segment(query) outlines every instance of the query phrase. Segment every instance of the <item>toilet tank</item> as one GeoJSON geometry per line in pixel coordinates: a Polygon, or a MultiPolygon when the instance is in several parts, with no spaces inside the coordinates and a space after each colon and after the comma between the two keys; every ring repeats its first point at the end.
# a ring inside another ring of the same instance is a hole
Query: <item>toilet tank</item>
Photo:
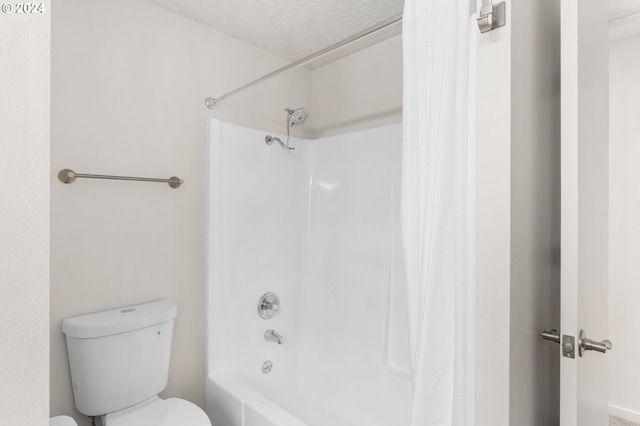
{"type": "Polygon", "coordinates": [[[66,338],[75,404],[79,411],[88,416],[96,416],[111,413],[135,405],[160,393],[167,385],[174,320],[177,314],[177,308],[174,301],[162,300],[154,302],[69,318],[63,321],[62,328],[66,338]]]}

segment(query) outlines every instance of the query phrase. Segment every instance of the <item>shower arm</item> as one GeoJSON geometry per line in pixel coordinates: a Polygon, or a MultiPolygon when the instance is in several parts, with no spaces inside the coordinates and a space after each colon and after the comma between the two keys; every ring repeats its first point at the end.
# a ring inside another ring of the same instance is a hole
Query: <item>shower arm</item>
{"type": "Polygon", "coordinates": [[[294,150],[295,148],[289,146],[283,142],[277,137],[272,136],[268,134],[265,138],[265,143],[268,145],[272,145],[274,141],[279,143],[282,149],[289,150],[294,150]]]}

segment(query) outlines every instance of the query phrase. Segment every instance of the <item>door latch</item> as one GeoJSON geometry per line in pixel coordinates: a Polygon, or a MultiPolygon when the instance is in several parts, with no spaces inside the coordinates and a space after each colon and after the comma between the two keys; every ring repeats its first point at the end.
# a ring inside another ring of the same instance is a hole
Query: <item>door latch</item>
{"type": "Polygon", "coordinates": [[[563,335],[562,338],[562,352],[564,357],[571,358],[571,359],[575,358],[575,337],[573,336],[567,335],[563,335]]]}
{"type": "Polygon", "coordinates": [[[562,335],[562,340],[560,334],[557,330],[553,329],[548,331],[546,330],[539,333],[539,334],[543,339],[555,342],[555,343],[562,344],[562,352],[564,357],[575,358],[575,337],[567,335],[562,335]]]}

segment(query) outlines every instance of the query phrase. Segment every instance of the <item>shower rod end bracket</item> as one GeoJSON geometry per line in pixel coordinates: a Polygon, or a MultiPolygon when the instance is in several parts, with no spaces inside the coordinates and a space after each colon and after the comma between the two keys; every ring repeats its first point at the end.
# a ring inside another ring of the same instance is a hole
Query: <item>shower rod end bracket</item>
{"type": "Polygon", "coordinates": [[[207,97],[205,100],[205,103],[206,107],[212,110],[216,108],[217,107],[217,103],[215,98],[211,97],[207,97]]]}
{"type": "Polygon", "coordinates": [[[167,183],[171,188],[176,189],[180,187],[184,182],[183,180],[175,176],[172,176],[167,183]]]}
{"type": "Polygon", "coordinates": [[[477,20],[480,32],[481,33],[485,33],[504,26],[506,22],[506,8],[504,0],[503,2],[497,4],[493,4],[493,0],[482,6],[477,20]]]}
{"type": "Polygon", "coordinates": [[[68,184],[73,183],[76,179],[76,175],[74,171],[70,169],[63,169],[58,173],[58,177],[60,181],[66,184],[68,184]]]}

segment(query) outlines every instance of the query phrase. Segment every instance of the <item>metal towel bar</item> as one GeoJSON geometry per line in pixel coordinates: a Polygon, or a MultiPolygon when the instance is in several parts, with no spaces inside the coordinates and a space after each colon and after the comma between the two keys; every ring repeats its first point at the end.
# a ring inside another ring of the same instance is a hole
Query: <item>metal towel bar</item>
{"type": "Polygon", "coordinates": [[[70,169],[63,169],[57,174],[60,181],[66,184],[73,183],[78,178],[106,179],[113,180],[143,181],[148,182],[156,182],[167,183],[172,188],[178,188],[185,182],[181,179],[174,176],[168,179],[139,177],[121,176],[86,174],[77,173],[70,169]]]}

